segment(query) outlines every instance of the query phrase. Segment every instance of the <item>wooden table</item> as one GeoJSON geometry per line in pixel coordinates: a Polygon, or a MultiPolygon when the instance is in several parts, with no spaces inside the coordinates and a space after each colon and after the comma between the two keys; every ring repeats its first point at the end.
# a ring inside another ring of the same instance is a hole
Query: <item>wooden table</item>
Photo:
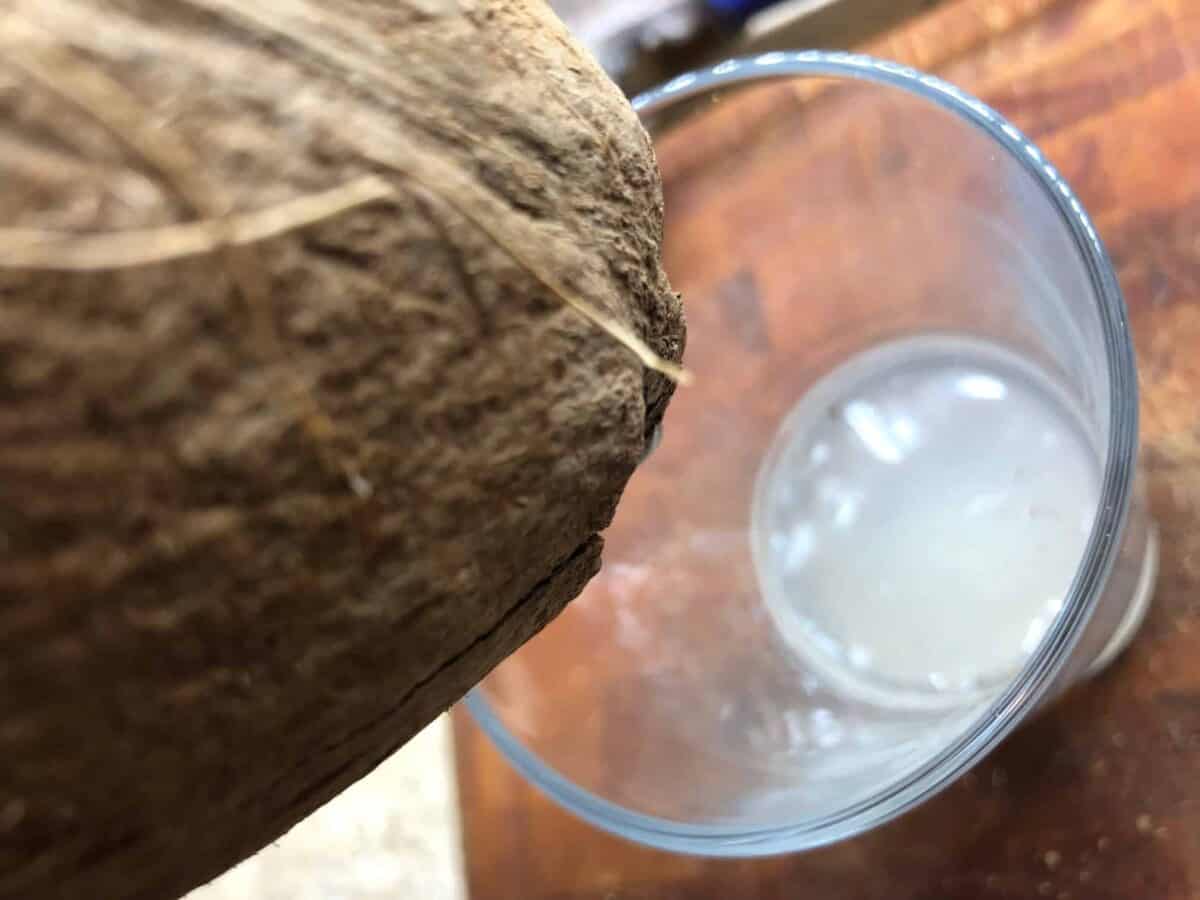
{"type": "Polygon", "coordinates": [[[1152,506],[1164,537],[1155,605],[1138,639],[1116,666],[1022,729],[975,771],[921,809],[872,834],[817,852],[764,860],[714,861],[671,855],[624,843],[573,819],[524,783],[460,712],[457,724],[458,762],[470,890],[473,900],[699,900],[703,898],[814,898],[818,900],[984,900],[990,898],[1166,900],[1200,897],[1200,0],[956,0],[868,49],[939,73],[987,99],[1036,139],[1082,196],[1110,249],[1131,311],[1141,370],[1143,453],[1152,506]]]}

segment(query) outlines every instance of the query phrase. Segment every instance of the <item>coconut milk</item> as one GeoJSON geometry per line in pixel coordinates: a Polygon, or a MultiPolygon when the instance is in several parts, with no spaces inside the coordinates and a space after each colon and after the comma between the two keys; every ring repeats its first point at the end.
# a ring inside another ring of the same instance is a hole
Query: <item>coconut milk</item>
{"type": "Polygon", "coordinates": [[[1089,538],[1099,496],[1100,461],[1065,393],[1043,374],[1002,348],[972,340],[939,337],[904,340],[873,349],[844,363],[808,392],[785,421],[759,475],[754,502],[752,536],[759,581],[779,633],[800,658],[843,692],[890,706],[942,706],[977,697],[980,690],[1006,681],[1036,647],[1064,601],[1089,538]]]}

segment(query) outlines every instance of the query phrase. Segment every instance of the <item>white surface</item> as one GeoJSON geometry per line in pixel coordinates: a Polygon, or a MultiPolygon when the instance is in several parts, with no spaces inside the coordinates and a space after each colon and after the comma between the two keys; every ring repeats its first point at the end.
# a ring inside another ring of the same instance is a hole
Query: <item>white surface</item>
{"type": "Polygon", "coordinates": [[[1036,648],[1065,599],[1091,531],[1099,495],[1099,462],[1073,414],[1050,386],[1009,354],[984,344],[933,338],[907,341],[873,350],[835,371],[802,400],[782,429],[759,485],[755,524],[760,536],[757,556],[767,602],[785,639],[840,684],[875,689],[875,699],[885,699],[890,688],[952,700],[1005,680],[1036,648]]]}
{"type": "Polygon", "coordinates": [[[405,900],[463,900],[466,895],[461,855],[460,834],[449,721],[444,715],[368,776],[328,803],[274,844],[202,888],[189,893],[187,900],[405,900]]]}

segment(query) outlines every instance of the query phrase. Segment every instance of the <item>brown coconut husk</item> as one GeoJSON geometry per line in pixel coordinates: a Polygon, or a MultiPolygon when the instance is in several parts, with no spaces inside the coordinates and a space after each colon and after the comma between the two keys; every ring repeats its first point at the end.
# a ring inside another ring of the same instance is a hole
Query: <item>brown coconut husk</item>
{"type": "Polygon", "coordinates": [[[681,310],[660,268],[661,195],[649,142],[623,97],[538,0],[12,0],[0,15],[0,742],[0,897],[174,897],[251,854],[380,762],[556,614],[597,569],[603,530],[678,377],[683,337],[681,310]]]}

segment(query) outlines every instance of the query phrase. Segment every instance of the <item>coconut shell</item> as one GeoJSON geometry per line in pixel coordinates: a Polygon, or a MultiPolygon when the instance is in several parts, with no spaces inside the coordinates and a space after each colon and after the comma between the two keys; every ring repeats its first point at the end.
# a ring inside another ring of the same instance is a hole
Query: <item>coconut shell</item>
{"type": "Polygon", "coordinates": [[[13,0],[0,20],[0,761],[0,897],[175,897],[252,854],[383,760],[553,617],[599,567],[602,532],[670,396],[671,382],[643,365],[627,343],[669,361],[682,356],[682,311],[660,268],[661,193],[650,144],[626,100],[538,0],[13,0]]]}

